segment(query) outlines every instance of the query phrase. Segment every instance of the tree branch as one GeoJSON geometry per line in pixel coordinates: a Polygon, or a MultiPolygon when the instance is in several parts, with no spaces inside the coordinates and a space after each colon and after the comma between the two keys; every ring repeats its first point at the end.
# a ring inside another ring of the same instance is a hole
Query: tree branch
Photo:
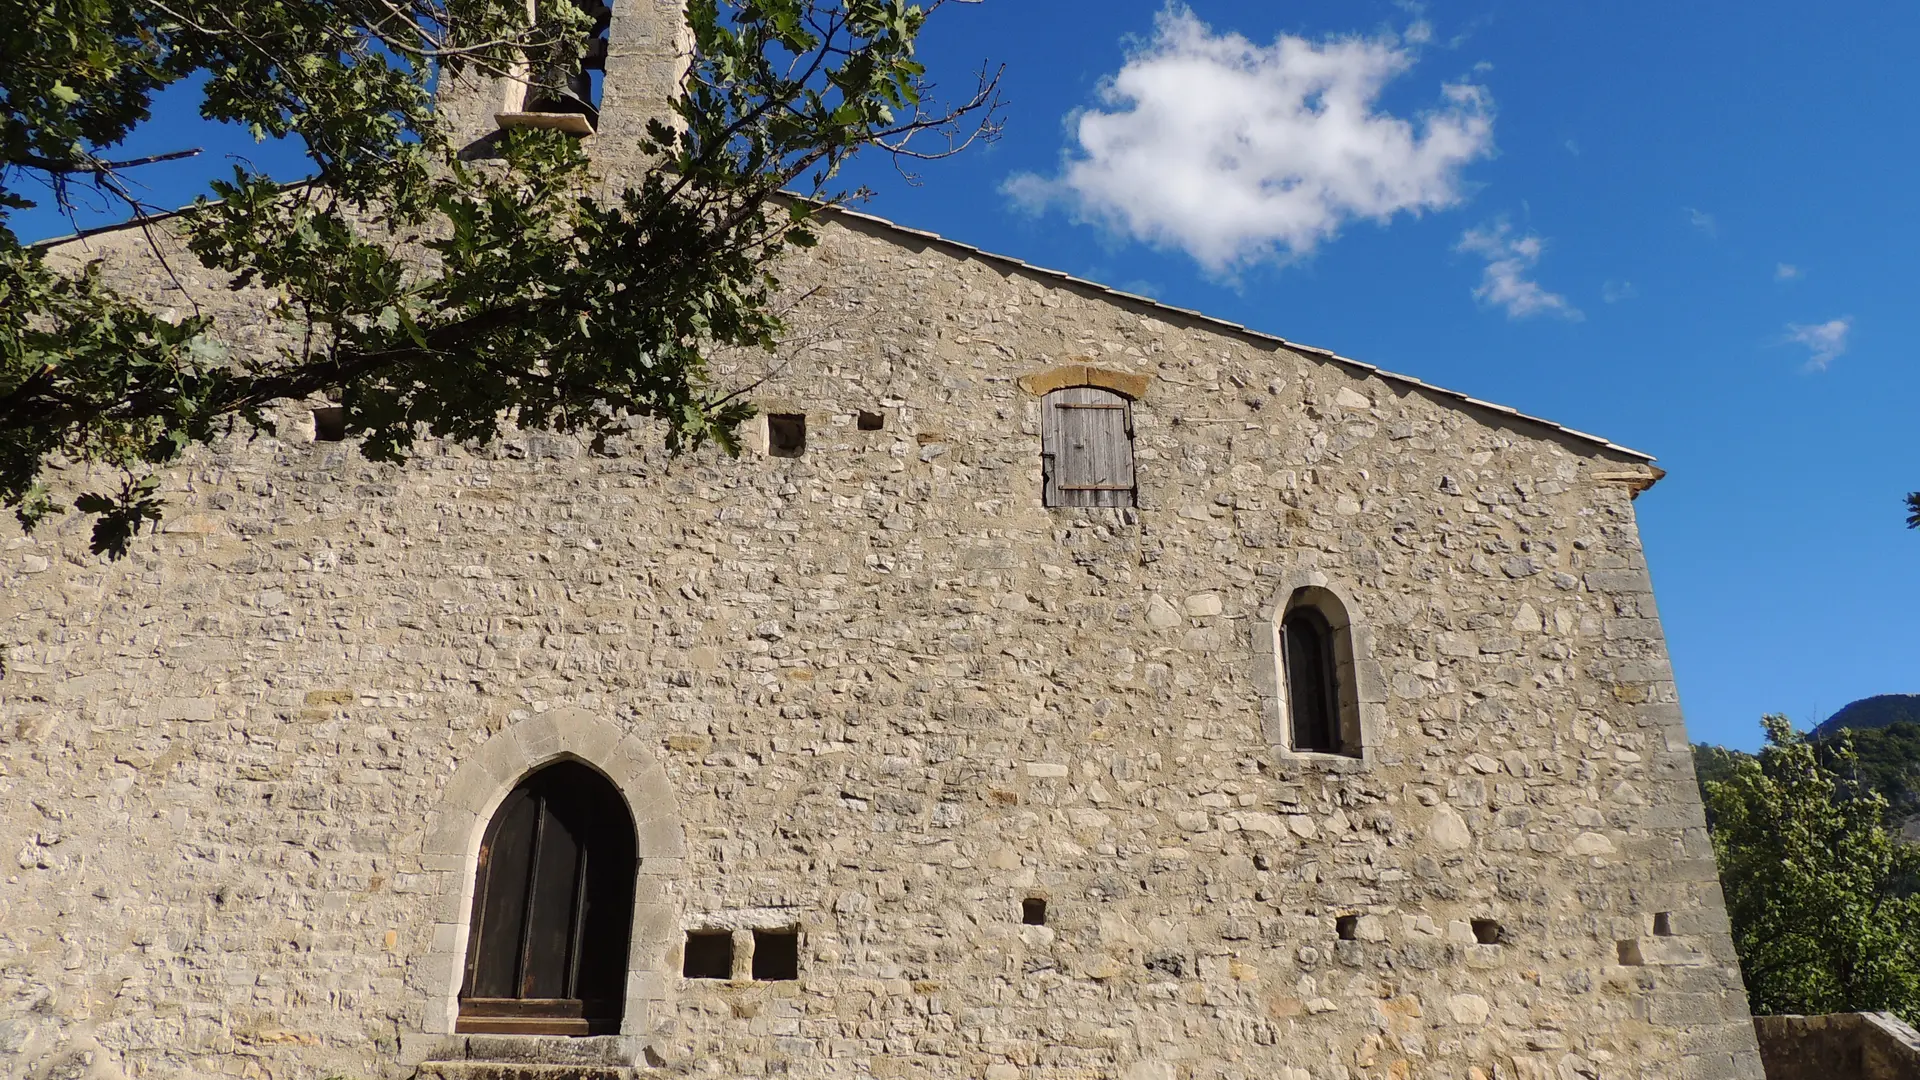
{"type": "Polygon", "coordinates": [[[163,162],[195,157],[204,151],[200,148],[183,150],[118,161],[103,161],[86,154],[71,160],[52,159],[30,153],[17,155],[6,159],[5,166],[27,168],[58,175],[109,174],[119,170],[163,162]]]}

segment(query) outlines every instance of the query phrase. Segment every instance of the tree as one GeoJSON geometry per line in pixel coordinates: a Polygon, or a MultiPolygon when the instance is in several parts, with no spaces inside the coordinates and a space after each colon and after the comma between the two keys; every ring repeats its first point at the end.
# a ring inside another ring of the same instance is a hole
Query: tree
{"type": "Polygon", "coordinates": [[[80,494],[74,505],[95,516],[94,549],[116,557],[162,510],[155,469],[239,426],[265,427],[273,404],[329,394],[369,458],[397,462],[424,435],[486,444],[509,425],[609,437],[638,417],[661,419],[676,451],[713,441],[728,449],[750,406],[711,382],[708,358],[724,347],[772,348],[781,330],[771,267],[786,249],[812,245],[818,209],[847,196],[833,186],[843,164],[866,147],[906,158],[942,157],[994,132],[998,75],[982,70],[977,88],[954,106],[935,105],[914,45],[932,11],[897,0],[691,0],[695,51],[685,89],[639,147],[651,165],[604,198],[578,141],[556,131],[508,131],[494,163],[463,164],[433,110],[433,82],[442,72],[577,71],[595,0],[542,0],[530,26],[525,0],[0,0],[0,499],[27,528],[60,509],[48,471],[62,461],[107,469],[119,487],[80,494]],[[228,355],[202,315],[174,321],[107,286],[97,268],[62,274],[8,228],[8,213],[33,205],[22,191],[38,183],[64,208],[72,185],[87,184],[123,201],[135,220],[153,226],[124,176],[154,158],[113,160],[109,151],[147,118],[158,90],[202,75],[201,115],[303,145],[313,177],[295,186],[240,168],[178,221],[192,258],[279,297],[277,314],[303,327],[300,346],[276,355],[228,355]]]}
{"type": "Polygon", "coordinates": [[[1907,495],[1907,506],[1909,511],[1908,524],[1910,528],[1920,529],[1920,492],[1914,492],[1907,495]]]}
{"type": "Polygon", "coordinates": [[[1855,778],[1852,747],[1845,734],[1828,748],[1831,768],[1809,740],[1794,731],[1785,717],[1769,716],[1763,721],[1768,743],[1756,757],[1736,762],[1729,779],[1707,782],[1708,806],[1721,879],[1753,1011],[1762,1014],[1892,1010],[1911,1022],[1920,1017],[1920,849],[1900,844],[1885,826],[1886,801],[1855,778]]]}
{"type": "MultiPolygon", "coordinates": [[[[1920,721],[1902,720],[1871,727],[1816,728],[1806,736],[1824,768],[1858,782],[1886,800],[1888,807],[1886,822],[1891,831],[1899,834],[1911,819],[1920,818],[1920,721]]],[[[1753,754],[1709,744],[1693,745],[1694,770],[1703,802],[1708,801],[1708,784],[1732,780],[1742,764],[1756,760],[1753,754]]],[[[1858,714],[1869,720],[1895,714],[1907,703],[1889,695],[1862,700],[1835,714],[1836,719],[1858,714]],[[1859,709],[1861,705],[1876,705],[1872,710],[1859,709]]]]}

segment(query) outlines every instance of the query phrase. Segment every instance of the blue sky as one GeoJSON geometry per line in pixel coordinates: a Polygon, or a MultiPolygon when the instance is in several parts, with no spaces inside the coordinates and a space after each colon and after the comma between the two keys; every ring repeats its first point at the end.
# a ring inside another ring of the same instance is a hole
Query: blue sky
{"type": "MultiPolygon", "coordinates": [[[[998,143],[925,168],[916,187],[876,160],[854,174],[878,190],[866,209],[911,225],[1336,351],[1654,452],[1671,475],[1637,504],[1690,728],[1696,739],[1752,747],[1762,712],[1785,711],[1806,727],[1862,695],[1920,690],[1920,534],[1903,529],[1902,494],[1920,487],[1920,375],[1907,344],[1920,338],[1920,219],[1913,211],[1920,154],[1920,65],[1912,62],[1920,5],[1879,2],[1538,4],[1506,0],[1452,3],[1202,0],[1171,10],[1160,0],[991,0],[942,9],[927,35],[924,59],[957,92],[983,59],[1006,64],[1007,131],[998,143]]],[[[128,153],[208,145],[208,156],[149,173],[155,203],[182,204],[241,139],[199,131],[179,117],[181,97],[128,153]]],[[[67,231],[44,215],[19,222],[28,236],[67,231]]]]}

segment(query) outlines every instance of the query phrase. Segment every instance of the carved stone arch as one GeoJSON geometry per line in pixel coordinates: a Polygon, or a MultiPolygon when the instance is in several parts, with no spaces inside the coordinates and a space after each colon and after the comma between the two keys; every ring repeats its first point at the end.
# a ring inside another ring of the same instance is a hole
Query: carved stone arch
{"type": "Polygon", "coordinates": [[[638,1035],[648,1031],[671,982],[666,978],[677,920],[663,901],[666,881],[680,875],[685,854],[683,827],[670,779],[647,742],[585,709],[562,708],[527,718],[491,737],[457,769],[428,818],[422,852],[423,869],[439,879],[433,941],[415,973],[427,997],[423,1028],[429,1035],[447,1035],[455,1031],[482,838],[495,811],[525,778],[554,763],[568,760],[581,762],[605,776],[623,796],[634,821],[637,875],[621,1034],[638,1035]]]}
{"type": "Polygon", "coordinates": [[[1043,397],[1056,390],[1075,387],[1094,387],[1111,391],[1136,402],[1144,398],[1151,384],[1152,376],[1078,363],[1059,366],[1045,371],[1022,376],[1016,381],[1022,390],[1035,397],[1043,397]]]}
{"type": "Polygon", "coordinates": [[[1261,697],[1264,734],[1274,754],[1286,760],[1323,764],[1336,770],[1344,768],[1369,769],[1375,762],[1385,730],[1385,679],[1374,654],[1374,631],[1359,601],[1359,593],[1350,584],[1309,566],[1289,569],[1252,622],[1255,685],[1261,697]],[[1282,669],[1281,626],[1291,604],[1314,605],[1332,629],[1343,690],[1343,739],[1357,743],[1357,748],[1337,754],[1295,752],[1292,745],[1286,675],[1282,669]]]}

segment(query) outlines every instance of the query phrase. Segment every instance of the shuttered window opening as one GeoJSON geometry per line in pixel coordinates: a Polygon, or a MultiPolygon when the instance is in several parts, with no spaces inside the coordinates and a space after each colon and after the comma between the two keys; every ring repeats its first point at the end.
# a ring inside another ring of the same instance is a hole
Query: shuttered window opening
{"type": "Polygon", "coordinates": [[[457,1031],[463,1034],[617,1035],[622,1014],[636,868],[636,844],[631,815],[617,790],[605,777],[580,763],[552,765],[528,778],[507,797],[490,823],[481,848],[457,1031]]]}
{"type": "Polygon", "coordinates": [[[1130,400],[1116,393],[1091,386],[1055,390],[1042,401],[1044,504],[1050,506],[1133,507],[1137,501],[1130,400]]]}
{"type": "Polygon", "coordinates": [[[536,113],[581,113],[597,125],[600,82],[604,79],[612,12],[608,4],[588,1],[579,5],[593,21],[584,50],[578,57],[548,57],[551,63],[527,90],[524,111],[536,113]]]}

